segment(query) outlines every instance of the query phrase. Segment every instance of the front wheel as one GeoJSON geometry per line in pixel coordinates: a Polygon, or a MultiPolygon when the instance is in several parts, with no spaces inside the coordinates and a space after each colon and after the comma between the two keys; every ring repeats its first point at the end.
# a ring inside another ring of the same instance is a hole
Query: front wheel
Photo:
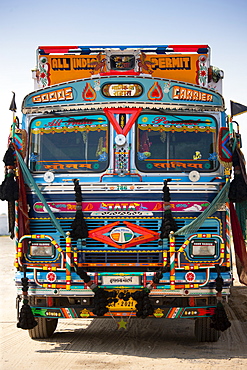
{"type": "Polygon", "coordinates": [[[53,334],[56,329],[58,321],[58,319],[56,318],[50,318],[36,317],[35,320],[36,320],[38,324],[33,329],[29,329],[29,334],[32,339],[39,339],[48,338],[53,334]]]}
{"type": "Polygon", "coordinates": [[[198,342],[215,342],[219,339],[221,332],[216,330],[210,326],[211,324],[211,318],[209,317],[204,317],[200,318],[197,318],[195,322],[195,336],[198,342]]]}

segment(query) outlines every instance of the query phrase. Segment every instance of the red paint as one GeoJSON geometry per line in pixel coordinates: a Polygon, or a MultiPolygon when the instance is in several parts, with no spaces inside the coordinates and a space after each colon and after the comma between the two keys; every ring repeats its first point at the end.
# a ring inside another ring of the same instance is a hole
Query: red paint
{"type": "Polygon", "coordinates": [[[104,112],[118,134],[122,134],[126,136],[129,131],[140,114],[142,109],[143,108],[104,108],[104,112]],[[130,114],[131,116],[130,118],[123,129],[120,127],[114,115],[115,114],[130,114]]]}

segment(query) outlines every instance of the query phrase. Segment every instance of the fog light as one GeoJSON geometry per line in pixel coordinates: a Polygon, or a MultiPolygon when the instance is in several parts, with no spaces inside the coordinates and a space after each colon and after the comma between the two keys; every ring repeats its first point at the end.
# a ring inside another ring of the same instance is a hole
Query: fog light
{"type": "Polygon", "coordinates": [[[195,239],[197,240],[192,240],[191,243],[192,248],[191,252],[192,257],[195,256],[205,256],[212,257],[216,255],[216,247],[217,241],[213,240],[209,240],[195,239]]]}
{"type": "Polygon", "coordinates": [[[30,256],[35,257],[54,257],[54,247],[50,244],[51,243],[47,241],[45,242],[31,242],[30,246],[29,247],[29,252],[30,256]]]}

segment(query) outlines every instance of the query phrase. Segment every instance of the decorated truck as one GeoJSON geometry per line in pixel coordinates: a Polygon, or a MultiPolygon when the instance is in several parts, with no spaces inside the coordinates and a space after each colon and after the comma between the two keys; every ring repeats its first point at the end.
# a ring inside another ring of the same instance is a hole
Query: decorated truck
{"type": "MultiPolygon", "coordinates": [[[[231,239],[233,231],[244,244],[245,227],[234,205],[245,211],[246,175],[238,126],[226,113],[222,90],[223,71],[211,65],[209,45],[138,45],[130,46],[39,46],[37,53],[37,66],[33,73],[35,90],[24,98],[22,106],[22,120],[17,119],[14,97],[10,108],[13,112],[13,122],[9,139],[9,146],[4,158],[6,176],[0,190],[1,199],[9,202],[9,229],[16,246],[15,258],[18,320],[17,327],[28,330],[31,338],[47,338],[54,333],[59,319],[76,318],[114,319],[119,328],[125,328],[135,319],[158,319],[165,326],[164,318],[182,318],[195,320],[195,335],[198,341],[217,341],[221,332],[230,326],[224,307],[233,281],[231,251],[231,239]],[[232,168],[236,174],[232,180],[232,168]]],[[[243,106],[234,104],[237,113],[244,111],[243,106]]],[[[239,248],[244,245],[237,241],[239,248]]]]}

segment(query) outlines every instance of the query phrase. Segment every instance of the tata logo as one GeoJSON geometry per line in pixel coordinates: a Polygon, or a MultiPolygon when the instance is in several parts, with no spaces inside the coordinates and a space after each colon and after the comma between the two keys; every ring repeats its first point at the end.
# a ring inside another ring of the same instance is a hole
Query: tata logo
{"type": "Polygon", "coordinates": [[[113,229],[110,234],[110,238],[115,242],[121,244],[122,244],[126,243],[130,241],[134,238],[134,234],[132,230],[128,228],[124,227],[120,227],[113,229]]]}

